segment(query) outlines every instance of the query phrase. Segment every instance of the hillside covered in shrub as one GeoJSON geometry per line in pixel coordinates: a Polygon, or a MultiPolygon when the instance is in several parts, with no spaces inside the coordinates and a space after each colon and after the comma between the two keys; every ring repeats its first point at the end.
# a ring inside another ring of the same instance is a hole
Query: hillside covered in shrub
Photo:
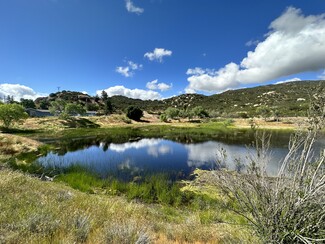
{"type": "MultiPolygon", "coordinates": [[[[161,100],[146,100],[134,99],[122,96],[114,96],[110,98],[113,107],[116,112],[123,111],[130,106],[136,106],[150,113],[161,113],[169,107],[173,107],[183,109],[187,109],[200,106],[209,111],[211,115],[215,116],[236,117],[251,117],[259,114],[258,108],[266,108],[279,116],[306,116],[309,105],[310,97],[319,89],[325,89],[325,81],[298,81],[285,83],[234,90],[229,90],[219,94],[208,96],[197,94],[184,94],[170,98],[161,100]]],[[[52,93],[47,97],[41,97],[35,100],[36,108],[48,109],[51,102],[61,98],[67,102],[80,104],[88,110],[100,111],[104,106],[104,102],[102,98],[98,96],[93,97],[79,92],[67,91],[52,93]]]]}

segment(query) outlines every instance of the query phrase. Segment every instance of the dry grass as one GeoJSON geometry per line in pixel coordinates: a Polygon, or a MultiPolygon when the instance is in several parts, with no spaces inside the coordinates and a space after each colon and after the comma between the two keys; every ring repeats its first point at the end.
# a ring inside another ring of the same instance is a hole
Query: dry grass
{"type": "MultiPolygon", "coordinates": [[[[88,243],[230,243],[245,240],[249,243],[252,238],[248,232],[236,225],[224,224],[222,219],[232,218],[229,213],[225,213],[221,210],[216,212],[206,209],[175,208],[170,206],[127,201],[125,197],[110,196],[103,193],[97,194],[87,194],[75,190],[58,182],[44,182],[39,179],[7,168],[0,163],[0,243],[88,243]]],[[[4,162],[10,157],[22,152],[36,151],[42,143],[16,135],[0,134],[1,155],[0,161],[4,162]]]]}
{"type": "MultiPolygon", "coordinates": [[[[288,129],[307,128],[308,126],[308,118],[304,117],[283,117],[285,118],[280,118],[279,121],[265,121],[264,119],[256,118],[253,119],[253,123],[255,123],[255,127],[256,126],[261,129],[288,129]]],[[[232,119],[234,120],[234,124],[233,125],[238,128],[251,128],[252,120],[250,119],[232,119]]]]}
{"type": "MultiPolygon", "coordinates": [[[[121,114],[113,114],[108,116],[104,116],[82,117],[85,119],[103,128],[107,128],[115,126],[127,126],[131,124],[135,126],[148,125],[167,125],[179,127],[179,126],[186,127],[196,127],[200,124],[194,123],[190,123],[187,119],[177,120],[173,120],[168,123],[161,122],[158,115],[149,114],[145,112],[144,116],[140,122],[131,121],[121,114]]],[[[68,128],[72,128],[65,121],[56,117],[46,117],[44,118],[28,118],[24,123],[17,126],[18,128],[23,129],[33,130],[54,131],[61,131],[68,128]]],[[[263,119],[259,119],[255,118],[254,121],[259,128],[264,129],[294,129],[300,127],[304,127],[308,126],[307,119],[308,118],[301,117],[297,118],[281,118],[279,122],[264,121],[263,119]]],[[[231,119],[234,121],[233,126],[237,128],[250,128],[251,124],[250,119],[231,119]]]]}
{"type": "Polygon", "coordinates": [[[27,152],[36,151],[37,149],[41,144],[40,142],[27,138],[20,136],[0,133],[0,155],[4,156],[9,155],[14,155],[23,152],[27,152]]]}
{"type": "Polygon", "coordinates": [[[46,243],[50,242],[57,243],[148,243],[225,243],[252,242],[251,238],[247,231],[239,229],[239,227],[216,222],[210,223],[202,223],[201,211],[193,211],[186,209],[180,209],[157,205],[151,205],[127,201],[122,197],[114,197],[105,195],[85,194],[55,182],[43,182],[38,179],[3,168],[0,172],[0,243],[46,243]]]}
{"type": "MultiPolygon", "coordinates": [[[[0,163],[0,243],[83,243],[203,243],[253,243],[257,241],[246,228],[233,223],[240,222],[231,212],[222,209],[218,210],[179,208],[135,202],[129,202],[123,197],[110,196],[102,194],[86,194],[72,189],[58,182],[43,182],[28,175],[3,168],[0,163]]],[[[4,161],[8,156],[23,152],[35,151],[42,144],[24,137],[6,134],[0,134],[0,161],[4,161]]],[[[68,127],[55,117],[47,118],[29,118],[20,128],[50,131],[62,131],[68,127]]],[[[222,199],[216,189],[210,185],[206,174],[202,173],[200,177],[195,181],[186,185],[187,190],[203,192],[211,197],[222,199]]],[[[88,117],[88,119],[102,127],[119,126],[127,125],[123,115],[112,115],[107,117],[88,117]]],[[[148,124],[164,124],[153,118],[149,118],[147,114],[144,119],[149,122],[131,122],[136,126],[142,126],[148,124]]],[[[183,122],[172,122],[170,126],[197,126],[196,124],[183,122]]]]}
{"type": "Polygon", "coordinates": [[[20,128],[24,129],[37,130],[46,130],[50,131],[55,130],[62,130],[66,128],[62,122],[64,121],[62,120],[57,117],[46,117],[44,118],[28,118],[21,126],[20,124],[20,128]]]}

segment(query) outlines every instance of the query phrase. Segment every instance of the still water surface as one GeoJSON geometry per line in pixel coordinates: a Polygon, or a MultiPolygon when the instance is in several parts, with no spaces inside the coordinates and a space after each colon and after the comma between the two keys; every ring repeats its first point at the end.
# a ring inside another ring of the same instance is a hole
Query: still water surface
{"type": "MultiPolygon", "coordinates": [[[[67,168],[73,165],[79,165],[93,172],[97,173],[100,177],[105,178],[112,176],[126,180],[131,180],[137,176],[149,173],[160,173],[164,172],[177,178],[185,178],[191,174],[195,168],[206,169],[212,169],[216,167],[215,163],[220,156],[221,149],[225,150],[227,157],[227,167],[231,169],[236,169],[235,159],[240,159],[243,164],[248,162],[247,156],[256,154],[256,150],[244,143],[230,143],[213,140],[208,140],[197,142],[179,142],[162,138],[139,138],[137,141],[121,143],[106,142],[100,139],[83,142],[82,139],[69,142],[72,145],[79,145],[72,150],[68,149],[62,152],[51,152],[44,156],[37,159],[36,163],[46,167],[61,168],[67,168]]],[[[283,159],[287,152],[287,146],[288,135],[283,143],[273,143],[270,152],[270,163],[266,170],[271,174],[275,174],[279,166],[279,162],[283,159]]],[[[320,140],[316,148],[325,148],[325,140],[320,140]]]]}

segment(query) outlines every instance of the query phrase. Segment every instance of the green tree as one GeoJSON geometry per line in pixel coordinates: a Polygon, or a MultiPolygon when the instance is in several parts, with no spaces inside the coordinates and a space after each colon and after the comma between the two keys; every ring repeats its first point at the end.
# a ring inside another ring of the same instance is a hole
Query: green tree
{"type": "Polygon", "coordinates": [[[6,97],[6,103],[8,104],[12,104],[14,101],[14,97],[9,95],[6,97]]]}
{"type": "Polygon", "coordinates": [[[55,101],[51,101],[49,109],[50,113],[54,114],[52,115],[57,115],[57,116],[61,114],[65,111],[66,102],[63,100],[59,100],[59,99],[55,101]]]}
{"type": "Polygon", "coordinates": [[[262,116],[266,122],[267,119],[270,115],[271,110],[266,106],[263,105],[263,106],[258,107],[256,111],[258,115],[262,116]]]}
{"type": "Polygon", "coordinates": [[[48,101],[43,99],[43,100],[40,101],[38,106],[39,106],[40,109],[47,109],[51,106],[50,105],[48,101]]]}
{"type": "Polygon", "coordinates": [[[192,109],[192,114],[197,117],[201,118],[205,118],[209,117],[209,115],[207,111],[201,106],[197,106],[192,109]]]}
{"type": "Polygon", "coordinates": [[[192,116],[188,113],[191,112],[189,110],[181,109],[180,108],[178,115],[178,117],[182,118],[186,118],[192,116]]]}
{"type": "Polygon", "coordinates": [[[271,112],[272,112],[272,116],[274,117],[274,121],[275,119],[278,123],[280,115],[280,111],[276,108],[273,108],[271,112]]]}
{"type": "Polygon", "coordinates": [[[104,114],[107,115],[112,113],[113,111],[113,107],[109,98],[104,102],[104,114]]]}
{"type": "Polygon", "coordinates": [[[112,103],[111,102],[106,91],[103,90],[101,94],[101,97],[104,103],[104,114],[107,115],[112,113],[113,109],[112,103]]]}
{"type": "Polygon", "coordinates": [[[66,105],[64,109],[64,113],[66,113],[66,114],[71,116],[82,115],[86,114],[86,110],[79,104],[70,103],[66,104],[66,105]]]}
{"type": "Polygon", "coordinates": [[[167,108],[165,111],[165,115],[166,113],[167,118],[174,119],[178,117],[179,117],[180,111],[179,109],[171,107],[167,108]]]}
{"type": "Polygon", "coordinates": [[[22,106],[17,104],[0,104],[0,120],[2,121],[5,128],[9,128],[13,123],[18,122],[27,118],[28,116],[28,114],[27,114],[22,106]]]}
{"type": "Polygon", "coordinates": [[[94,103],[87,103],[86,105],[86,109],[89,111],[98,111],[99,109],[99,108],[98,104],[94,103]]]}
{"type": "Polygon", "coordinates": [[[108,99],[108,95],[106,91],[104,89],[101,94],[101,97],[103,101],[106,101],[108,99]]]}
{"type": "Polygon", "coordinates": [[[126,115],[128,118],[136,121],[140,121],[141,117],[143,116],[143,112],[139,107],[133,106],[129,106],[126,110],[126,115]]]}
{"type": "Polygon", "coordinates": [[[33,100],[31,99],[27,99],[21,98],[20,101],[21,105],[25,108],[34,108],[35,110],[36,106],[33,100]]]}

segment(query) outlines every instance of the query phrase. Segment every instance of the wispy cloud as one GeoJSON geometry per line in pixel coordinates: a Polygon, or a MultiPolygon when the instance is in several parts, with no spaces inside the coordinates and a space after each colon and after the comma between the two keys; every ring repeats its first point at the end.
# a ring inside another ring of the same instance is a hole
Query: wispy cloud
{"type": "Polygon", "coordinates": [[[318,76],[319,79],[324,80],[325,80],[325,69],[322,74],[318,76]]]}
{"type": "Polygon", "coordinates": [[[245,43],[245,45],[249,47],[252,46],[257,46],[259,42],[259,40],[251,40],[245,43]]]}
{"type": "Polygon", "coordinates": [[[151,90],[155,90],[166,91],[172,88],[172,84],[169,84],[169,85],[165,83],[158,83],[158,79],[152,81],[147,83],[146,86],[147,88],[151,90]]]}
{"type": "Polygon", "coordinates": [[[134,74],[136,70],[141,70],[143,66],[141,65],[143,64],[138,64],[134,62],[130,61],[126,61],[127,65],[128,66],[118,66],[115,71],[120,74],[126,77],[132,77],[134,74]]]}
{"type": "Polygon", "coordinates": [[[138,7],[137,8],[131,0],[125,0],[126,6],[127,11],[133,13],[140,15],[141,14],[145,11],[143,10],[145,9],[138,7]]]}
{"type": "Polygon", "coordinates": [[[14,84],[4,83],[5,84],[0,84],[0,99],[3,99],[3,97],[12,96],[13,96],[15,101],[19,101],[22,98],[26,99],[30,99],[34,100],[39,97],[43,96],[47,96],[47,94],[41,93],[39,93],[35,91],[31,88],[23,85],[18,84],[14,84]]]}
{"type": "Polygon", "coordinates": [[[144,54],[144,57],[148,58],[151,62],[152,61],[156,60],[154,61],[162,62],[164,57],[171,56],[173,51],[162,48],[155,48],[153,52],[148,52],[144,54]]]}
{"type": "Polygon", "coordinates": [[[304,72],[320,70],[324,68],[325,58],[325,14],[304,16],[300,9],[289,7],[283,14],[272,22],[269,27],[269,31],[265,36],[265,40],[258,43],[254,51],[249,51],[246,57],[242,59],[241,64],[230,63],[221,68],[214,71],[200,68],[193,69],[189,69],[187,73],[189,75],[188,80],[189,84],[187,88],[188,91],[195,91],[218,92],[229,89],[244,86],[247,84],[257,84],[287,76],[304,72]]]}
{"type": "MultiPolygon", "coordinates": [[[[148,100],[153,100],[160,99],[162,98],[160,94],[158,92],[149,90],[135,89],[130,89],[123,86],[113,86],[115,87],[110,87],[106,89],[104,89],[110,97],[116,95],[120,95],[135,99],[148,100]]],[[[96,94],[100,95],[101,94],[103,90],[100,90],[96,91],[96,94]]]]}

